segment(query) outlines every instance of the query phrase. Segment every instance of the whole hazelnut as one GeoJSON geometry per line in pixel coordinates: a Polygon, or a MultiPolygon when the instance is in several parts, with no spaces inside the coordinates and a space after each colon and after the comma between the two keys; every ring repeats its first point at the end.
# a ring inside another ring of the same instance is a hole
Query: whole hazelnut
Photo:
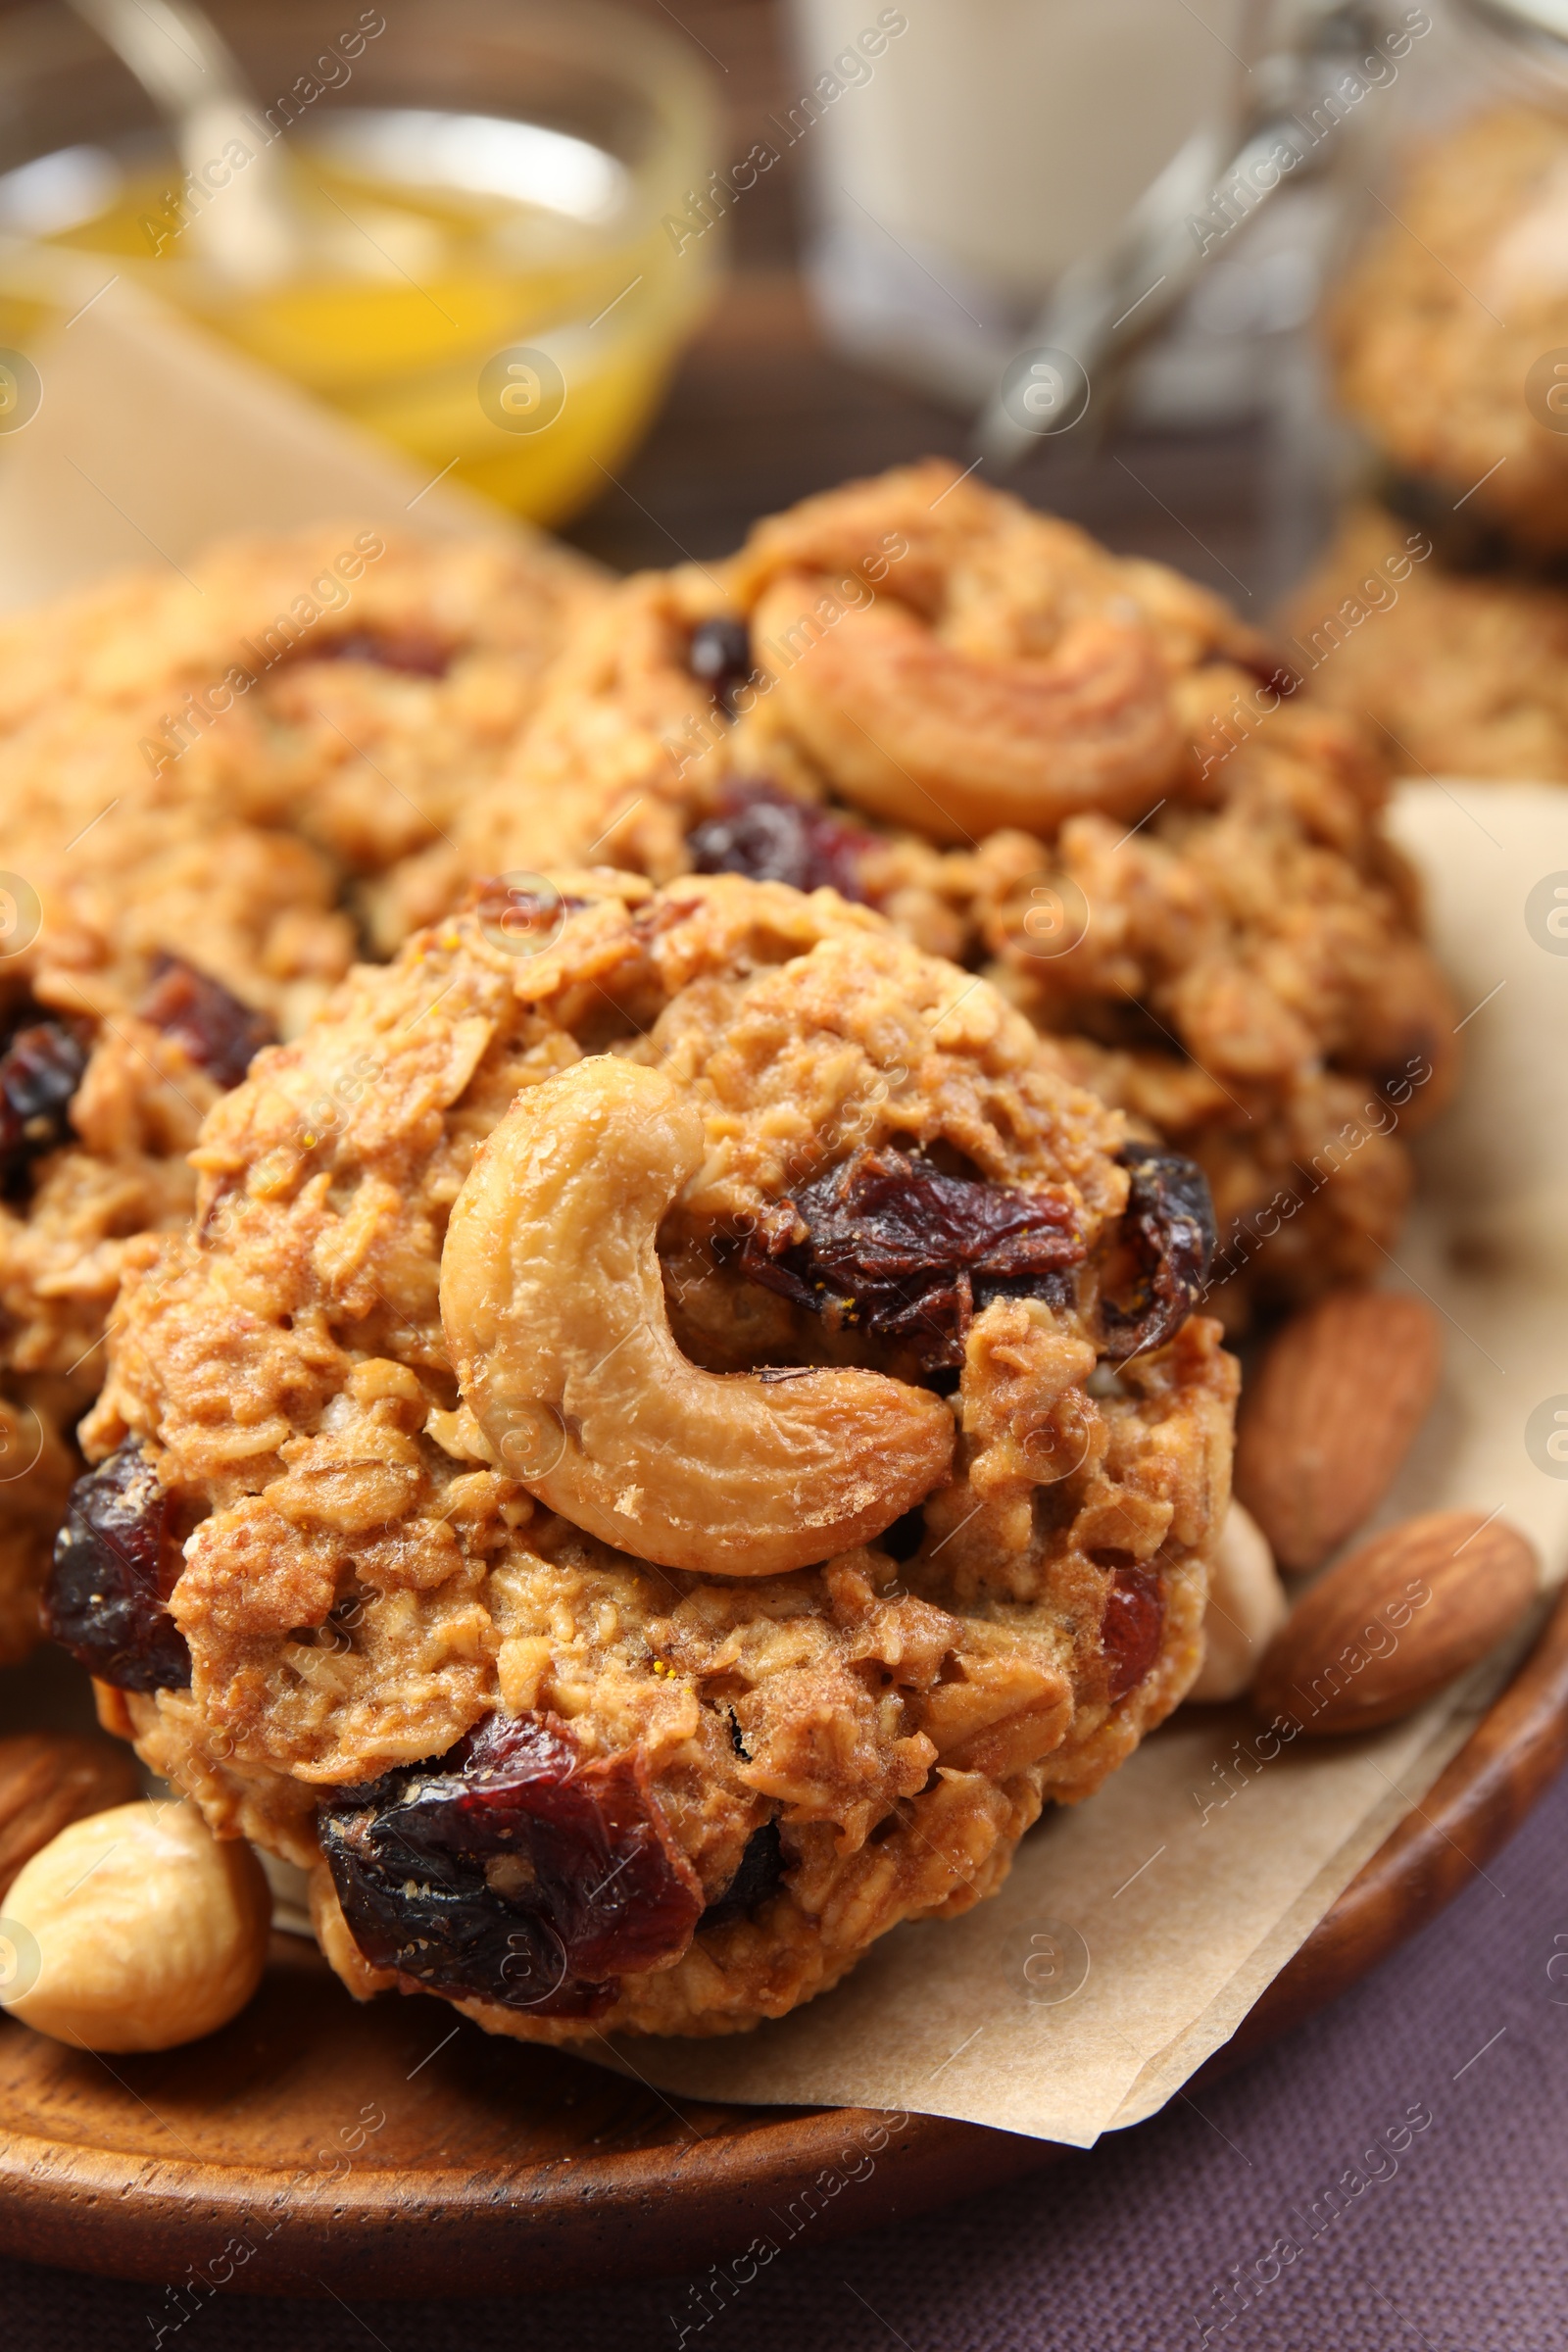
{"type": "Polygon", "coordinates": [[[8,1891],[0,1934],[11,1958],[0,1976],[0,2004],[15,2018],[59,2040],[101,2051],[158,2051],[199,2038],[226,2023],[247,2003],[261,1979],[267,1947],[271,1900],[261,1866],[244,1843],[215,1839],[194,1804],[136,1802],[70,1824],[24,1865],[8,1891]]]}

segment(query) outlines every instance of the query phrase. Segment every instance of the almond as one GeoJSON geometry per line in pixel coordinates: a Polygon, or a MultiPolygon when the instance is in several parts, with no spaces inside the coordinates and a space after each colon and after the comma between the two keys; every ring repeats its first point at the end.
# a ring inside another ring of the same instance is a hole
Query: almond
{"type": "Polygon", "coordinates": [[[1527,1608],[1538,1587],[1538,1555],[1526,1538],[1500,1520],[1451,1509],[1410,1518],[1356,1548],[1309,1590],[1270,1644],[1254,1681],[1252,1702],[1267,1718],[1290,1718],[1309,1736],[1368,1730],[1408,1713],[1491,1650],[1527,1608]]]}
{"type": "Polygon", "coordinates": [[[4,1897],[21,1869],[71,1822],[122,1804],[139,1794],[134,1759],[128,1751],[98,1740],[63,1735],[29,1734],[0,1740],[0,1900],[4,1897]]]}
{"type": "Polygon", "coordinates": [[[1267,1536],[1281,1568],[1298,1574],[1317,1567],[1369,1516],[1392,1483],[1437,1393],[1444,1345],[1438,1317],[1419,1298],[1400,1293],[1341,1290],[1290,1320],[1244,1393],[1235,1468],[1235,1491],[1267,1536]]]}

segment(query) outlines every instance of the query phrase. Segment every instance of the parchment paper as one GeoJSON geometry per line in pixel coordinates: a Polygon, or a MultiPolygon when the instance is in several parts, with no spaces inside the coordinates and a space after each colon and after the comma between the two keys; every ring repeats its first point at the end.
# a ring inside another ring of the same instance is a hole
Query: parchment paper
{"type": "MultiPolygon", "coordinates": [[[[1003,1893],[960,1920],[896,1930],[834,1993],[753,2035],[711,2042],[627,2044],[624,2067],[667,2089],[757,2103],[853,2102],[939,2113],[1082,2145],[1161,2106],[1221,2043],[1404,1810],[1426,1790],[1506,1674],[1519,1642],[1409,1722],[1351,1742],[1301,1742],[1260,1762],[1257,1724],[1242,1709],[1183,1711],[1084,1807],[1052,1813],[1027,1839],[1003,1893]]],[[[1456,1103],[1420,1146],[1421,1197],[1387,1278],[1422,1290],[1447,1319],[1447,1365],[1440,1401],[1380,1520],[1448,1504],[1504,1510],[1541,1547],[1548,1584],[1568,1566],[1568,1463],[1547,1450],[1558,1403],[1568,1430],[1568,942],[1550,928],[1559,875],[1568,911],[1568,791],[1424,780],[1400,788],[1394,828],[1428,883],[1435,937],[1458,998],[1467,1067],[1456,1103]]],[[[288,526],[341,514],[432,532],[514,526],[443,482],[428,488],[397,459],[191,329],[114,286],[34,357],[45,386],[40,414],[0,447],[0,604],[25,604],[125,562],[179,561],[216,531],[288,526]]]]}
{"type": "MultiPolygon", "coordinates": [[[[597,567],[448,479],[432,477],[345,420],[109,273],[107,265],[72,279],[87,287],[86,308],[26,352],[42,379],[42,401],[30,422],[0,437],[0,609],[29,605],[128,564],[179,565],[206,541],[233,531],[279,531],[343,516],[432,537],[469,531],[526,540],[570,564],[597,567]]],[[[0,239],[0,287],[9,274],[0,239]]]]}

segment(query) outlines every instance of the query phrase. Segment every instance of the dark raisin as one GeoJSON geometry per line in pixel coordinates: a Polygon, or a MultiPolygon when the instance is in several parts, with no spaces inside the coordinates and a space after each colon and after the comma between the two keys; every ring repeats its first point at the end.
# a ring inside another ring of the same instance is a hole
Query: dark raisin
{"type": "Polygon", "coordinates": [[[1560,550],[1523,544],[1498,520],[1480,507],[1467,507],[1468,492],[1429,474],[1386,469],[1376,483],[1376,495],[1395,516],[1417,526],[1430,542],[1429,551],[1445,570],[1478,574],[1514,571],[1558,584],[1568,583],[1568,556],[1560,550]]]}
{"type": "Polygon", "coordinates": [[[669,1835],[638,1748],[584,1763],[567,1724],[542,1714],[491,1717],[444,1756],[393,1772],[369,1787],[340,1788],[322,1804],[318,1834],[351,1933],[368,1959],[449,1996],[481,1998],[543,2015],[593,2017],[613,2004],[619,1972],[646,1969],[685,1949],[702,1910],[700,1882],[669,1835]]]}
{"type": "Polygon", "coordinates": [[[692,633],[688,653],[688,666],[693,676],[708,686],[722,709],[733,718],[735,693],[751,674],[752,661],[749,633],[746,622],[728,618],[712,618],[699,623],[692,633]]]}
{"type": "Polygon", "coordinates": [[[451,663],[451,649],[430,633],[411,627],[380,632],[365,631],[347,633],[318,648],[308,646],[302,649],[305,659],[350,661],[362,662],[406,674],[436,678],[444,676],[451,663]]]}
{"type": "Polygon", "coordinates": [[[1119,1237],[1127,1261],[1123,1296],[1107,1295],[1102,1299],[1102,1354],[1115,1363],[1164,1345],[1203,1298],[1215,1246],[1215,1221],[1208,1184],[1200,1168],[1188,1158],[1145,1145],[1132,1143],[1117,1155],[1131,1173],[1131,1187],[1119,1237]]]}
{"type": "Polygon", "coordinates": [[[695,827],[687,841],[696,871],[740,874],[756,881],[780,881],[803,891],[831,886],[851,902],[864,903],[867,895],[860,876],[860,859],[875,844],[874,836],[814,805],[797,799],[764,780],[732,780],[721,789],[717,811],[695,827]]]}
{"type": "Polygon", "coordinates": [[[750,1911],[773,1895],[781,1886],[784,1863],[778,1824],[770,1820],[755,1831],[749,1838],[736,1873],[723,1892],[709,1904],[702,1917],[702,1926],[717,1925],[750,1911]]]}
{"type": "Polygon", "coordinates": [[[46,1016],[13,1030],[0,1056],[0,1181],[10,1191],[22,1177],[30,1161],[62,1145],[70,1135],[68,1108],[86,1068],[87,1050],[73,1030],[62,1021],[46,1016]]]}
{"type": "Polygon", "coordinates": [[[1137,999],[1113,993],[1104,998],[1088,997],[1077,1000],[1073,1016],[1081,1032],[1094,1042],[1119,1052],[1169,1054],[1172,1041],[1171,1032],[1148,1006],[1137,999]]]}
{"type": "Polygon", "coordinates": [[[1055,1197],[955,1176],[903,1152],[867,1150],[831,1169],[798,1192],[788,1205],[808,1233],[805,1242],[795,1242],[787,1215],[748,1238],[738,1256],[743,1273],[797,1302],[886,1339],[907,1342],[927,1371],[961,1364],[967,1326],[973,1314],[998,1296],[1031,1296],[1064,1305],[1072,1295],[1068,1271],[1085,1255],[1071,1202],[1055,1197]]]}
{"type": "Polygon", "coordinates": [[[1403,1052],[1403,1059],[1383,1061],[1368,1074],[1375,1091],[1394,1105],[1402,1108],[1420,1087],[1430,1082],[1444,1063],[1444,1043],[1433,1027],[1417,1018],[1399,1039],[1396,1050],[1403,1052]]]}
{"type": "Polygon", "coordinates": [[[1289,699],[1300,690],[1303,682],[1299,673],[1284,661],[1268,653],[1263,653],[1254,658],[1248,658],[1244,664],[1265,690],[1272,692],[1277,700],[1268,709],[1277,708],[1277,702],[1289,699]]]}
{"type": "Polygon", "coordinates": [[[269,1016],[239,1001],[217,979],[179,957],[163,953],[154,963],[152,983],[140,1005],[141,1016],[179,1044],[192,1061],[225,1089],[241,1083],[256,1053],[276,1040],[276,1028],[269,1016]]]}
{"type": "Polygon", "coordinates": [[[895,1521],[876,1538],[877,1547],[886,1552],[898,1563],[905,1564],[917,1554],[924,1540],[925,1522],[923,1506],[917,1505],[895,1521]]]}
{"type": "Polygon", "coordinates": [[[1163,1633],[1165,1608],[1162,1585],[1156,1575],[1131,1565],[1116,1568],[1102,1618],[1101,1640],[1107,1666],[1107,1699],[1113,1703],[1144,1680],[1158,1658],[1163,1633]]]}
{"type": "Polygon", "coordinates": [[[140,1445],[131,1440],[76,1483],[70,1495],[65,1526],[56,1539],[53,1569],[44,1603],[44,1624],[51,1637],[97,1679],[119,1688],[142,1691],[189,1687],[192,1671],[187,1643],[166,1605],[183,1563],[171,1530],[172,1498],[140,1445]]]}

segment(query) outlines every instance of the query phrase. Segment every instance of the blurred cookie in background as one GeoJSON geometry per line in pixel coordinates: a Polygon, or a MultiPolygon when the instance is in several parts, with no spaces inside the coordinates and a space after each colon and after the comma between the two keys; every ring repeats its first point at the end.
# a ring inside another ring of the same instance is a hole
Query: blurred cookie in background
{"type": "Polygon", "coordinates": [[[1339,395],[1389,469],[1429,488],[1432,510],[1472,547],[1477,528],[1491,526],[1530,562],[1568,550],[1568,119],[1535,106],[1495,106],[1417,152],[1329,315],[1329,334],[1339,395]]]}
{"type": "Polygon", "coordinates": [[[25,807],[35,794],[86,827],[112,800],[146,809],[196,808],[210,824],[239,818],[309,840],[340,875],[375,871],[438,837],[509,750],[566,633],[604,592],[596,569],[564,549],[477,538],[441,542],[391,536],[347,520],[290,534],[222,541],[194,561],[190,576],[169,570],[120,573],[86,593],[0,621],[0,735],[8,763],[0,803],[25,807]]]}
{"type": "Polygon", "coordinates": [[[1292,634],[1287,650],[1304,672],[1318,702],[1373,721],[1396,769],[1489,779],[1568,782],[1568,585],[1515,572],[1452,570],[1439,560],[1425,531],[1369,502],[1350,511],[1321,564],[1292,601],[1283,624],[1292,634]]]}

